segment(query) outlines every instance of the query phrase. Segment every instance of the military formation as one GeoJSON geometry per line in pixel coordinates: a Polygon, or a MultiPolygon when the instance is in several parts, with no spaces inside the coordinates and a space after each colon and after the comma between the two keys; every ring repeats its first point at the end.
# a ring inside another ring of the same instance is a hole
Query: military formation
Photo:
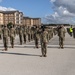
{"type": "MultiPolygon", "coordinates": [[[[15,36],[18,36],[19,38],[19,43],[20,45],[25,44],[28,42],[34,41],[35,47],[35,48],[39,48],[39,43],[41,46],[41,53],[42,53],[41,57],[47,57],[47,45],[51,39],[51,37],[52,39],[54,35],[58,35],[59,39],[59,48],[62,48],[63,50],[64,47],[65,33],[68,32],[68,28],[67,31],[64,26],[65,25],[61,25],[57,27],[45,26],[44,25],[38,26],[37,25],[29,26],[26,25],[24,26],[25,25],[19,26],[20,25],[16,26],[12,25],[9,27],[6,26],[8,25],[3,25],[5,26],[0,27],[0,40],[3,39],[4,49],[6,52],[8,49],[8,39],[10,39],[10,42],[11,48],[14,48],[15,36]]],[[[71,32],[70,32],[72,28],[70,29],[69,27],[69,31],[71,35],[72,36],[71,32]]]]}

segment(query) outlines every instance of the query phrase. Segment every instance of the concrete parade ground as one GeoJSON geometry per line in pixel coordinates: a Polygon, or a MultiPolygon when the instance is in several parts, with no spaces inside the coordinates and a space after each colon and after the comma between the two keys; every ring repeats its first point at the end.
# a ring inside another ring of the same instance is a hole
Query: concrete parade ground
{"type": "Polygon", "coordinates": [[[15,43],[15,47],[13,48],[12,49],[9,43],[9,46],[8,51],[1,51],[4,49],[3,46],[3,42],[4,41],[0,40],[0,75],[75,75],[75,40],[72,36],[71,38],[70,36],[67,32],[66,35],[64,43],[64,49],[59,49],[59,45],[58,36],[56,35],[52,38],[48,44],[47,53],[47,57],[40,57],[41,53],[41,48],[36,49],[34,45],[34,41],[29,42],[25,43],[27,44],[19,45],[19,40],[18,36],[16,36],[15,43]]]}

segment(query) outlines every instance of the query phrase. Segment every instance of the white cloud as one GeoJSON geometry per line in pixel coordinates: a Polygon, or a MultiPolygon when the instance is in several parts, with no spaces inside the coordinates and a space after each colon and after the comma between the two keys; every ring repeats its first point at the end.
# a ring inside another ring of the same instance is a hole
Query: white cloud
{"type": "Polygon", "coordinates": [[[16,10],[16,9],[9,7],[8,8],[0,6],[0,11],[12,11],[16,10]]]}
{"type": "Polygon", "coordinates": [[[75,7],[74,9],[75,5],[75,0],[57,0],[54,2],[52,3],[57,7],[63,6],[63,7],[67,8],[69,12],[74,12],[75,14],[75,7]]]}
{"type": "Polygon", "coordinates": [[[56,1],[57,0],[50,0],[52,3],[56,1]]]}
{"type": "Polygon", "coordinates": [[[53,8],[54,12],[54,13],[46,16],[45,19],[46,17],[47,22],[52,23],[66,23],[70,24],[68,23],[73,24],[74,23],[75,25],[75,7],[74,9],[75,5],[75,0],[50,0],[53,4],[52,10],[53,8]]]}

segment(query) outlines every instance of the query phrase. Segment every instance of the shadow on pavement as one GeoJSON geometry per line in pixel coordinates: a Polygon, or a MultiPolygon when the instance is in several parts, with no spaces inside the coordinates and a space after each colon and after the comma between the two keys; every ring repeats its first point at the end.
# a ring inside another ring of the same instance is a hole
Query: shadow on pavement
{"type": "MultiPolygon", "coordinates": [[[[32,45],[27,46],[19,45],[18,46],[14,46],[13,50],[15,48],[34,48],[35,50],[35,46],[30,46],[32,45]]],[[[59,46],[60,45],[55,46],[51,45],[53,46],[47,46],[47,48],[55,48],[58,49],[56,48],[60,49],[59,46]]],[[[65,46],[64,44],[64,48],[75,49],[75,46],[65,46]]],[[[3,50],[5,48],[2,46],[0,46],[0,50],[3,50]]],[[[8,49],[12,48],[10,47],[12,46],[8,46],[8,49]]],[[[41,47],[40,45],[39,48],[36,49],[42,48],[41,47]]]]}
{"type": "Polygon", "coordinates": [[[4,52],[0,52],[0,54],[7,54],[18,55],[30,56],[39,56],[41,55],[30,54],[26,54],[20,53],[16,53],[4,52]]]}
{"type": "MultiPolygon", "coordinates": [[[[58,47],[54,46],[56,47],[52,46],[48,46],[47,48],[59,48],[59,45],[58,47]]],[[[71,46],[68,47],[64,47],[64,48],[75,49],[75,47],[69,47],[71,46]]]]}

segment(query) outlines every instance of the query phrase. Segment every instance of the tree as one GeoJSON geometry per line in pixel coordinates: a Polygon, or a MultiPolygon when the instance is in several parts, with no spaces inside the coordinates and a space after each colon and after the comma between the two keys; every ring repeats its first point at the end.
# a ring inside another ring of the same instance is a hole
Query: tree
{"type": "Polygon", "coordinates": [[[11,22],[7,24],[7,27],[10,29],[11,28],[13,24],[11,22]]]}

